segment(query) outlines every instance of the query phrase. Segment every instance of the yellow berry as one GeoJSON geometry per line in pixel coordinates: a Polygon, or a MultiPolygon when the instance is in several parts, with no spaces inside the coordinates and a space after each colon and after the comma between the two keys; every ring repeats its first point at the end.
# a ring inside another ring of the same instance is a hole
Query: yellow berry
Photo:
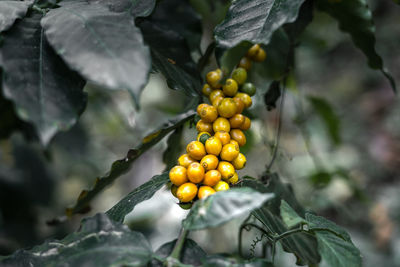
{"type": "Polygon", "coordinates": [[[229,132],[230,132],[230,125],[229,121],[226,118],[220,117],[213,122],[213,128],[214,132],[222,131],[229,132]]]}
{"type": "Polygon", "coordinates": [[[177,198],[182,202],[189,202],[193,200],[196,197],[197,193],[198,190],[196,185],[192,183],[188,182],[181,185],[179,187],[176,194],[177,194],[177,198]]]}
{"type": "Polygon", "coordinates": [[[237,157],[232,161],[232,163],[236,170],[239,170],[244,168],[246,164],[247,161],[245,156],[241,153],[239,153],[237,157]]]}
{"type": "Polygon", "coordinates": [[[234,98],[233,96],[233,100],[235,101],[237,108],[237,112],[235,113],[240,114],[243,112],[243,111],[245,107],[245,105],[242,99],[235,96],[234,98]]]}
{"type": "Polygon", "coordinates": [[[235,114],[234,116],[229,119],[229,121],[232,129],[233,128],[240,128],[241,126],[245,121],[245,116],[241,114],[235,114]]]}
{"type": "Polygon", "coordinates": [[[258,51],[258,52],[253,58],[253,60],[257,62],[261,62],[265,60],[266,58],[266,53],[264,49],[260,48],[258,51]]]}
{"type": "Polygon", "coordinates": [[[235,97],[240,98],[243,102],[245,106],[245,108],[249,108],[252,104],[252,100],[251,98],[248,94],[244,93],[237,93],[235,96],[235,97]]]}
{"type": "Polygon", "coordinates": [[[225,191],[229,189],[229,184],[227,182],[223,181],[219,181],[213,188],[216,192],[223,191],[225,191]]]}
{"type": "Polygon", "coordinates": [[[211,88],[209,84],[204,84],[203,89],[202,87],[202,92],[205,96],[209,96],[213,89],[211,88]]]}
{"type": "Polygon", "coordinates": [[[174,166],[170,171],[169,173],[169,177],[172,183],[178,186],[188,181],[187,174],[187,170],[185,167],[181,166],[174,166]]]}
{"type": "Polygon", "coordinates": [[[201,119],[197,122],[196,127],[197,131],[200,132],[207,132],[211,134],[213,131],[212,123],[206,122],[203,120],[201,119]]]}
{"type": "Polygon", "coordinates": [[[206,141],[205,148],[208,154],[211,154],[217,156],[220,154],[222,148],[222,144],[220,140],[217,138],[213,136],[206,141]]]}
{"type": "Polygon", "coordinates": [[[212,106],[216,108],[217,109],[219,105],[222,101],[224,98],[223,96],[217,96],[212,102],[212,106]]]}
{"type": "Polygon", "coordinates": [[[217,192],[211,187],[209,186],[201,186],[198,191],[198,197],[199,199],[203,199],[217,192]]]}
{"type": "Polygon", "coordinates": [[[196,110],[199,115],[200,115],[202,109],[205,107],[210,106],[208,104],[204,103],[198,105],[196,110]]]}
{"type": "Polygon", "coordinates": [[[210,123],[214,121],[218,117],[218,113],[217,109],[213,106],[207,106],[203,108],[202,109],[199,115],[200,115],[201,119],[206,122],[210,123]]]}
{"type": "Polygon", "coordinates": [[[234,100],[231,98],[225,97],[218,106],[218,114],[222,117],[229,118],[236,114],[237,110],[236,104],[234,100]]]}
{"type": "Polygon", "coordinates": [[[204,156],[200,162],[200,163],[203,167],[206,172],[210,170],[215,170],[217,167],[219,162],[218,157],[212,154],[207,154],[209,155],[204,156]]]}
{"type": "Polygon", "coordinates": [[[182,166],[186,168],[187,168],[190,163],[194,162],[196,161],[187,154],[182,154],[178,159],[178,165],[182,166]]]}
{"type": "Polygon", "coordinates": [[[201,160],[206,154],[205,148],[203,144],[201,142],[197,141],[192,141],[187,145],[186,150],[189,156],[194,159],[197,160],[201,160]]]}
{"type": "Polygon", "coordinates": [[[221,173],[219,171],[215,170],[211,170],[207,172],[206,173],[203,182],[204,185],[213,186],[215,186],[221,179],[221,173]]]}
{"type": "Polygon", "coordinates": [[[247,56],[252,59],[256,56],[256,55],[260,49],[260,45],[258,44],[253,45],[249,50],[248,49],[247,56]]]}
{"type": "Polygon", "coordinates": [[[232,79],[234,79],[237,83],[237,84],[241,85],[242,84],[246,81],[247,77],[247,72],[244,68],[238,67],[240,68],[236,68],[232,73],[232,79]]]}
{"type": "Polygon", "coordinates": [[[232,79],[227,79],[224,86],[222,87],[223,89],[223,93],[227,96],[233,96],[237,93],[238,89],[238,85],[236,81],[232,79]]]}
{"type": "Polygon", "coordinates": [[[199,183],[203,180],[205,173],[205,171],[201,164],[197,162],[194,162],[189,165],[187,169],[187,176],[190,182],[195,183],[195,184],[199,183]]]}
{"type": "Polygon", "coordinates": [[[216,97],[217,98],[219,96],[225,97],[224,96],[223,91],[221,90],[214,90],[210,93],[209,98],[210,102],[212,103],[216,97]]]}
{"type": "Polygon", "coordinates": [[[212,72],[208,72],[206,76],[206,80],[209,85],[214,88],[217,88],[219,86],[219,82],[222,77],[222,76],[219,72],[215,71],[210,71],[212,72]]]}
{"type": "Polygon", "coordinates": [[[243,132],[239,129],[234,129],[230,131],[231,140],[232,139],[238,142],[239,146],[242,146],[246,144],[246,138],[243,132]]]}
{"type": "Polygon", "coordinates": [[[220,132],[217,132],[213,135],[217,138],[221,140],[222,145],[228,144],[230,140],[230,136],[228,132],[222,131],[218,131],[220,132]]]}
{"type": "Polygon", "coordinates": [[[247,57],[243,57],[243,59],[242,57],[239,63],[238,66],[239,67],[243,68],[248,71],[251,67],[251,60],[247,57]]]}
{"type": "Polygon", "coordinates": [[[235,171],[235,174],[229,179],[228,180],[229,183],[232,184],[236,184],[238,182],[239,178],[237,173],[235,171]]]}
{"type": "Polygon", "coordinates": [[[235,173],[235,169],[233,165],[230,163],[226,161],[220,161],[218,165],[218,166],[217,170],[221,173],[222,179],[227,180],[231,178],[234,174],[235,173]]]}
{"type": "Polygon", "coordinates": [[[238,147],[233,144],[228,144],[224,145],[221,151],[220,155],[221,159],[227,161],[231,161],[235,159],[239,154],[239,147],[238,147]]]}
{"type": "Polygon", "coordinates": [[[240,127],[241,130],[248,130],[251,126],[251,120],[247,117],[245,115],[245,119],[243,123],[240,127]]]}

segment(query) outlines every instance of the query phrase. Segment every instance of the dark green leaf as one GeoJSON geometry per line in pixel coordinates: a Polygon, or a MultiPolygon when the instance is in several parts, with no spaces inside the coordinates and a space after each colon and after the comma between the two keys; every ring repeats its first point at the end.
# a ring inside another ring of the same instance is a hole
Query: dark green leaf
{"type": "Polygon", "coordinates": [[[9,29],[14,23],[16,19],[18,19],[23,18],[26,14],[28,9],[33,3],[33,1],[0,1],[0,33],[9,29]]]}
{"type": "Polygon", "coordinates": [[[219,192],[204,199],[197,201],[196,202],[191,209],[187,217],[183,222],[183,227],[188,230],[198,230],[217,226],[227,222],[237,217],[245,214],[261,206],[265,202],[273,198],[274,194],[264,193],[260,193],[249,188],[235,188],[228,190],[219,192]]]}
{"type": "Polygon", "coordinates": [[[278,81],[273,81],[270,85],[268,91],[265,93],[264,98],[264,102],[266,106],[268,111],[272,110],[272,109],[276,108],[276,103],[279,98],[281,95],[280,82],[278,81]]]}
{"type": "Polygon", "coordinates": [[[0,64],[3,68],[3,88],[5,97],[13,101],[16,106],[17,115],[23,120],[32,122],[39,134],[42,143],[46,145],[58,130],[66,130],[76,122],[78,116],[84,109],[86,102],[86,95],[81,91],[85,83],[80,76],[70,70],[65,64],[54,52],[47,42],[40,25],[41,15],[37,14],[33,15],[17,22],[12,29],[5,34],[4,42],[0,52],[0,64]]]}
{"type": "Polygon", "coordinates": [[[368,64],[372,69],[376,69],[381,71],[389,81],[394,91],[397,91],[394,79],[384,67],[382,58],[378,54],[375,49],[375,28],[371,11],[366,0],[339,1],[323,0],[316,0],[317,6],[320,10],[329,14],[338,21],[340,30],[341,30],[350,34],[354,44],[367,56],[368,64]]]}
{"type": "Polygon", "coordinates": [[[134,161],[146,151],[161,140],[169,133],[194,117],[194,111],[189,111],[189,112],[182,114],[175,119],[170,121],[162,126],[160,129],[145,137],[140,145],[133,149],[129,150],[125,158],[118,160],[113,163],[110,171],[104,176],[96,178],[95,183],[93,188],[89,190],[83,190],[78,198],[77,203],[72,207],[67,209],[66,214],[70,216],[77,213],[81,213],[87,210],[90,201],[107,186],[109,185],[120,176],[128,171],[131,167],[134,161]]]}
{"type": "Polygon", "coordinates": [[[229,257],[220,255],[211,255],[206,258],[203,262],[202,266],[207,267],[273,267],[273,264],[269,261],[265,259],[255,258],[255,259],[244,261],[246,260],[240,260],[236,257],[232,256],[233,257],[229,257]]]}
{"type": "Polygon", "coordinates": [[[323,187],[327,186],[330,182],[332,179],[332,174],[328,172],[324,171],[318,171],[314,173],[309,177],[309,178],[311,182],[314,186],[323,187]]]}
{"type": "Polygon", "coordinates": [[[127,12],[133,15],[135,18],[140,17],[146,17],[150,15],[154,9],[154,8],[156,4],[156,0],[90,0],[88,1],[92,4],[101,4],[108,7],[110,11],[117,12],[127,12]]]}
{"type": "Polygon", "coordinates": [[[315,112],[320,116],[324,123],[327,129],[327,131],[330,137],[333,144],[338,145],[341,143],[340,130],[340,120],[329,103],[325,100],[321,98],[308,96],[308,99],[310,102],[315,112]]]}
{"type": "Polygon", "coordinates": [[[169,170],[170,169],[177,164],[177,160],[180,155],[182,151],[182,143],[183,127],[178,127],[169,137],[167,143],[167,148],[164,152],[163,157],[163,161],[166,165],[165,170],[169,170]]]}
{"type": "Polygon", "coordinates": [[[113,220],[119,222],[123,222],[126,215],[133,210],[136,205],[144,201],[149,199],[162,187],[169,181],[169,176],[168,172],[162,173],[164,174],[154,176],[147,182],[135,189],[127,195],[109,210],[105,213],[113,220]]]}
{"type": "Polygon", "coordinates": [[[291,228],[301,223],[303,223],[306,221],[296,213],[290,206],[286,201],[283,200],[282,199],[280,208],[281,216],[284,222],[288,228],[291,228]]]}
{"type": "Polygon", "coordinates": [[[297,19],[293,22],[285,25],[284,28],[286,33],[287,33],[291,40],[296,41],[308,25],[312,21],[313,17],[314,0],[306,0],[301,6],[297,19]]]}
{"type": "Polygon", "coordinates": [[[42,24],[48,41],[71,68],[77,71],[88,80],[110,89],[127,89],[133,94],[137,103],[143,87],[147,84],[151,63],[149,49],[144,45],[142,35],[139,29],[135,26],[133,17],[126,13],[116,13],[99,4],[90,4],[82,0],[62,2],[60,8],[50,10],[42,20],[42,24]]]}
{"type": "Polygon", "coordinates": [[[218,46],[217,45],[215,53],[220,67],[223,71],[225,73],[226,73],[230,74],[232,71],[237,65],[241,58],[245,56],[248,50],[251,46],[252,44],[249,42],[245,41],[240,43],[234,47],[228,49],[218,46]]]}
{"type": "Polygon", "coordinates": [[[215,38],[218,44],[224,47],[233,47],[243,41],[249,41],[253,43],[257,43],[268,44],[273,33],[284,24],[295,21],[301,5],[305,0],[294,0],[290,1],[282,0],[238,0],[233,2],[224,21],[215,28],[215,38]]]}
{"type": "Polygon", "coordinates": [[[26,266],[41,266],[45,267],[56,266],[63,266],[67,267],[80,266],[92,267],[125,266],[145,266],[150,261],[152,252],[149,244],[145,237],[140,233],[131,231],[126,226],[113,222],[105,214],[98,214],[91,218],[84,220],[80,230],[69,235],[60,241],[56,240],[45,241],[47,242],[30,250],[20,250],[2,260],[0,265],[5,266],[23,267],[26,266]]]}
{"type": "Polygon", "coordinates": [[[310,213],[306,213],[305,216],[306,219],[309,224],[309,229],[312,230],[315,228],[322,229],[327,229],[334,232],[347,242],[351,242],[351,239],[347,232],[342,228],[335,224],[334,222],[330,221],[323,217],[314,215],[310,213]]]}

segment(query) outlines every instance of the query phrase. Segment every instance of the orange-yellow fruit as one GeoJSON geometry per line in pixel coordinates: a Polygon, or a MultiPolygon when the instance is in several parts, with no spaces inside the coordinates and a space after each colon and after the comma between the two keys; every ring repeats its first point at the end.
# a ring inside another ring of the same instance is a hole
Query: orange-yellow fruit
{"type": "Polygon", "coordinates": [[[223,181],[219,181],[213,188],[216,192],[223,191],[225,191],[229,189],[229,184],[227,182],[223,181]]]}
{"type": "Polygon", "coordinates": [[[203,167],[206,172],[210,170],[215,170],[217,168],[219,161],[217,157],[217,156],[210,154],[203,157],[200,163],[203,167]]]}
{"type": "Polygon", "coordinates": [[[187,154],[182,154],[178,159],[178,163],[179,165],[184,167],[187,168],[190,163],[194,162],[196,161],[187,154]]]}
{"type": "Polygon", "coordinates": [[[266,58],[266,53],[264,49],[260,48],[258,51],[258,52],[253,58],[253,60],[257,62],[261,62],[265,60],[266,58]]]}
{"type": "Polygon", "coordinates": [[[243,123],[240,127],[241,130],[248,130],[251,126],[251,120],[247,117],[245,115],[245,119],[243,123]]]}
{"type": "Polygon", "coordinates": [[[220,154],[222,148],[222,144],[220,140],[217,138],[213,136],[206,140],[205,148],[208,154],[211,154],[217,156],[220,154]]]}
{"type": "Polygon", "coordinates": [[[251,67],[251,60],[247,57],[243,57],[243,59],[242,57],[239,63],[238,66],[239,67],[246,69],[248,71],[251,67]]]}
{"type": "Polygon", "coordinates": [[[205,122],[205,121],[201,119],[197,122],[196,127],[197,131],[200,132],[207,132],[211,134],[213,132],[213,128],[212,123],[208,122],[205,122]]]}
{"type": "Polygon", "coordinates": [[[203,89],[202,87],[202,92],[205,96],[209,96],[213,89],[211,88],[209,84],[204,84],[203,89]]]}
{"type": "Polygon", "coordinates": [[[239,148],[233,144],[228,144],[224,145],[221,151],[220,156],[222,160],[229,161],[233,161],[239,154],[239,148]]]}
{"type": "Polygon", "coordinates": [[[232,184],[236,184],[238,182],[239,178],[237,173],[235,171],[235,174],[229,179],[228,180],[229,183],[232,184]]]}
{"type": "Polygon", "coordinates": [[[210,102],[212,103],[216,97],[217,98],[219,96],[225,97],[224,96],[223,91],[221,90],[214,90],[210,93],[209,98],[210,102]]]}
{"type": "Polygon", "coordinates": [[[191,181],[193,183],[199,183],[204,179],[205,171],[203,167],[200,163],[196,162],[194,162],[189,165],[187,169],[187,176],[190,182],[191,181]]]}
{"type": "Polygon", "coordinates": [[[237,170],[243,169],[245,167],[247,160],[245,156],[241,153],[239,153],[237,157],[231,162],[232,164],[235,168],[237,170]]]}
{"type": "Polygon", "coordinates": [[[210,71],[212,72],[208,72],[206,76],[206,80],[209,85],[214,88],[218,87],[220,79],[222,78],[222,76],[219,72],[215,71],[210,71]]]}
{"type": "Polygon", "coordinates": [[[225,97],[218,106],[218,114],[222,117],[229,118],[236,114],[237,110],[236,104],[234,100],[231,98],[225,97]]]}
{"type": "Polygon", "coordinates": [[[233,100],[235,101],[237,108],[237,112],[235,113],[239,114],[242,113],[245,107],[245,105],[242,99],[235,96],[234,98],[233,96],[233,100]]]}
{"type": "Polygon", "coordinates": [[[198,197],[199,199],[203,199],[217,192],[211,187],[209,186],[201,186],[198,191],[198,197]]]}
{"type": "Polygon", "coordinates": [[[186,150],[189,156],[194,159],[197,160],[199,160],[206,155],[205,147],[204,146],[201,142],[197,141],[192,141],[187,145],[186,150]]]}
{"type": "Polygon", "coordinates": [[[240,67],[233,70],[232,75],[232,79],[234,79],[237,83],[239,85],[243,84],[246,81],[247,77],[247,71],[243,68],[240,67]]]}
{"type": "Polygon", "coordinates": [[[198,190],[196,185],[192,183],[188,182],[181,185],[179,187],[176,194],[177,194],[177,198],[182,202],[189,202],[193,200],[196,197],[197,193],[198,190]]]}
{"type": "Polygon", "coordinates": [[[230,163],[226,161],[220,161],[218,166],[217,170],[221,173],[222,179],[227,180],[231,178],[234,174],[235,172],[235,170],[234,166],[230,163]]]}
{"type": "Polygon", "coordinates": [[[224,95],[229,96],[233,96],[237,93],[238,89],[238,85],[236,81],[232,79],[227,79],[225,83],[226,84],[222,86],[224,95]]]}
{"type": "Polygon", "coordinates": [[[220,117],[213,122],[213,128],[214,132],[224,131],[226,132],[230,132],[230,125],[229,121],[226,118],[220,117]]]}
{"type": "Polygon", "coordinates": [[[233,144],[238,147],[239,147],[239,143],[236,141],[231,139],[229,143],[232,144],[233,144]]]}
{"type": "Polygon", "coordinates": [[[207,106],[203,108],[202,107],[200,114],[201,120],[204,120],[202,121],[210,123],[213,122],[216,118],[217,120],[218,114],[217,109],[213,106],[207,106]]]}
{"type": "Polygon", "coordinates": [[[223,96],[216,96],[218,97],[214,98],[215,99],[211,102],[213,107],[215,107],[217,109],[219,105],[222,101],[224,98],[223,96]]]}
{"type": "Polygon", "coordinates": [[[234,116],[229,119],[230,124],[231,128],[240,128],[241,126],[245,121],[245,116],[241,114],[235,114],[234,116]]]}
{"type": "Polygon", "coordinates": [[[231,140],[232,139],[238,142],[239,146],[242,146],[246,144],[246,138],[243,132],[239,129],[234,129],[230,131],[231,140]]]}
{"type": "Polygon", "coordinates": [[[244,93],[238,93],[234,96],[238,98],[239,98],[243,101],[245,108],[249,108],[252,104],[252,100],[250,96],[248,94],[244,93]]]}
{"type": "Polygon", "coordinates": [[[221,141],[222,145],[224,145],[228,144],[230,140],[230,136],[228,132],[222,131],[218,131],[220,132],[217,132],[213,135],[221,141]]]}
{"type": "Polygon", "coordinates": [[[188,180],[187,174],[187,170],[185,167],[181,166],[175,166],[170,170],[169,175],[169,177],[172,183],[178,186],[179,186],[187,182],[188,180]]]}
{"type": "Polygon", "coordinates": [[[221,173],[219,171],[215,170],[211,170],[207,172],[206,171],[205,176],[203,182],[204,185],[213,186],[215,186],[221,179],[221,173]]]}
{"type": "Polygon", "coordinates": [[[253,59],[259,51],[260,49],[260,45],[258,44],[253,45],[249,50],[248,49],[247,56],[252,59],[253,59]]]}
{"type": "Polygon", "coordinates": [[[204,107],[209,106],[208,104],[204,103],[198,105],[196,110],[199,115],[200,115],[201,111],[204,107]]]}

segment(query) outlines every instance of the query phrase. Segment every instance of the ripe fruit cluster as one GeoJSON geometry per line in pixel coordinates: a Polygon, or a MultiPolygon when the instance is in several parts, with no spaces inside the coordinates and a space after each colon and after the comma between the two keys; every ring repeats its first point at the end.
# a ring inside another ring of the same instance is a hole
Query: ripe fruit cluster
{"type": "Polygon", "coordinates": [[[222,84],[223,74],[220,69],[207,73],[206,78],[207,83],[202,87],[202,93],[209,98],[210,104],[202,103],[197,108],[197,113],[200,118],[195,126],[198,132],[197,140],[190,142],[185,149],[187,153],[180,156],[177,165],[170,170],[169,177],[172,184],[171,191],[173,195],[179,199],[181,207],[190,208],[193,201],[204,198],[217,192],[227,190],[240,179],[236,171],[244,168],[246,164],[246,158],[240,151],[240,147],[246,144],[246,138],[243,131],[249,130],[252,121],[242,114],[243,110],[250,107],[253,103],[251,98],[256,92],[256,87],[251,83],[247,82],[247,71],[251,68],[252,61],[259,62],[263,61],[266,56],[265,51],[257,44],[251,47],[228,78],[222,84]]]}

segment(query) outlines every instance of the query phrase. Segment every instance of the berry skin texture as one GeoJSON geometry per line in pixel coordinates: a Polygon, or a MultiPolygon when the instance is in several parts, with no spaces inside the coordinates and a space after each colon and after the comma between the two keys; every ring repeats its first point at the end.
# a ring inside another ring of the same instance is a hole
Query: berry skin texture
{"type": "Polygon", "coordinates": [[[244,122],[240,127],[241,130],[248,130],[251,126],[251,120],[249,118],[245,116],[245,118],[244,122]]]}
{"type": "Polygon", "coordinates": [[[234,100],[231,98],[227,98],[224,98],[218,106],[218,114],[222,117],[229,118],[236,114],[237,110],[236,104],[234,100]]]}
{"type": "Polygon", "coordinates": [[[217,88],[219,84],[219,82],[222,76],[221,73],[220,73],[216,71],[210,71],[212,72],[208,72],[206,76],[206,80],[209,85],[214,88],[217,88]]]}
{"type": "Polygon", "coordinates": [[[196,185],[192,183],[188,182],[190,183],[185,183],[180,186],[179,187],[176,194],[177,194],[177,198],[182,202],[189,202],[193,200],[196,197],[197,193],[198,190],[196,185]]]}
{"type": "Polygon", "coordinates": [[[187,182],[188,180],[187,174],[187,170],[185,167],[181,166],[175,166],[170,170],[169,175],[170,180],[174,185],[179,186],[187,182]]]}
{"type": "Polygon", "coordinates": [[[247,57],[243,57],[242,59],[241,57],[240,63],[239,61],[238,67],[244,68],[245,70],[249,71],[249,70],[251,67],[251,60],[247,57]]]}
{"type": "Polygon", "coordinates": [[[235,101],[237,108],[237,114],[241,114],[243,111],[245,107],[245,105],[242,99],[235,96],[233,99],[235,101]]]}
{"type": "Polygon", "coordinates": [[[227,96],[233,96],[237,93],[238,89],[238,85],[236,81],[230,78],[226,80],[225,85],[223,85],[223,93],[227,96]]]}
{"type": "Polygon", "coordinates": [[[214,119],[217,119],[218,115],[217,109],[213,106],[207,106],[202,108],[200,114],[201,120],[204,120],[202,121],[210,123],[216,120],[214,119]]]}
{"type": "Polygon", "coordinates": [[[199,183],[204,179],[205,171],[201,164],[197,162],[194,162],[189,165],[187,169],[187,176],[190,182],[195,183],[195,184],[199,183]]]}
{"type": "Polygon", "coordinates": [[[243,132],[239,129],[234,129],[230,131],[231,139],[232,139],[238,142],[239,146],[242,146],[246,144],[246,138],[243,132]]]}
{"type": "Polygon", "coordinates": [[[217,109],[219,105],[222,101],[224,98],[223,96],[217,96],[212,102],[212,106],[216,108],[217,109]]]}
{"type": "Polygon", "coordinates": [[[221,131],[217,132],[213,135],[221,141],[222,145],[224,145],[228,144],[231,138],[230,137],[229,133],[224,131],[221,131]]]}
{"type": "Polygon", "coordinates": [[[255,88],[254,84],[250,83],[244,83],[241,88],[240,91],[241,91],[249,95],[250,96],[251,96],[255,95],[256,91],[256,86],[255,88]]]}
{"type": "Polygon", "coordinates": [[[211,103],[219,96],[224,97],[223,91],[221,90],[214,90],[210,93],[209,98],[209,99],[211,103]]]}
{"type": "Polygon", "coordinates": [[[223,180],[227,180],[231,178],[235,173],[235,169],[233,165],[230,163],[226,161],[220,161],[220,162],[217,169],[221,174],[223,180]]]}
{"type": "Polygon", "coordinates": [[[231,139],[229,143],[232,144],[233,144],[238,147],[239,147],[239,143],[236,141],[232,139],[231,139]]]}
{"type": "Polygon", "coordinates": [[[228,144],[224,145],[221,151],[220,156],[222,160],[229,161],[233,161],[239,154],[239,148],[233,144],[228,144]]]}
{"type": "Polygon", "coordinates": [[[212,123],[206,122],[202,119],[198,121],[196,125],[196,128],[198,132],[207,132],[211,134],[213,131],[212,123]]]}
{"type": "Polygon", "coordinates": [[[236,68],[232,73],[232,79],[233,79],[240,85],[244,83],[246,81],[247,77],[247,72],[244,68],[238,67],[240,68],[236,68]]]}
{"type": "Polygon", "coordinates": [[[216,193],[216,192],[212,187],[208,186],[201,186],[198,191],[198,197],[199,199],[203,199],[211,195],[216,193]]]}
{"type": "Polygon", "coordinates": [[[205,147],[204,146],[201,142],[197,141],[193,141],[189,143],[186,148],[187,154],[192,158],[196,160],[199,160],[206,155],[205,147]]]}
{"type": "Polygon", "coordinates": [[[263,62],[266,58],[266,53],[264,49],[260,48],[258,51],[258,52],[253,58],[254,61],[259,62],[263,62]]]}
{"type": "Polygon", "coordinates": [[[206,141],[205,148],[208,154],[211,154],[217,156],[219,155],[222,149],[222,145],[221,141],[217,138],[213,136],[206,141]]]}
{"type": "Polygon", "coordinates": [[[200,132],[198,135],[196,140],[202,143],[203,144],[205,144],[206,140],[211,137],[211,134],[208,132],[200,132]]]}
{"type": "Polygon", "coordinates": [[[229,121],[225,118],[219,117],[213,123],[213,128],[214,132],[224,131],[226,132],[230,132],[230,125],[229,121]]]}
{"type": "Polygon", "coordinates": [[[235,168],[237,170],[243,169],[245,167],[247,160],[245,156],[241,153],[239,153],[237,157],[231,162],[232,164],[235,168]]]}
{"type": "Polygon", "coordinates": [[[219,181],[213,188],[216,192],[223,191],[225,191],[229,189],[229,184],[227,182],[223,181],[219,181]]]}
{"type": "Polygon", "coordinates": [[[250,96],[248,94],[244,93],[237,93],[235,97],[236,97],[240,98],[243,102],[245,106],[245,108],[249,108],[252,104],[252,100],[250,96]]]}
{"type": "Polygon", "coordinates": [[[203,167],[206,172],[211,170],[215,170],[217,168],[219,161],[217,157],[214,155],[210,154],[203,157],[200,163],[202,167],[203,167]]]}
{"type": "Polygon", "coordinates": [[[258,44],[256,44],[251,47],[249,49],[247,53],[247,55],[249,58],[254,59],[254,58],[259,51],[260,49],[260,45],[258,44]]]}
{"type": "Polygon", "coordinates": [[[232,129],[233,128],[240,128],[241,126],[245,121],[245,116],[241,114],[235,114],[234,116],[229,119],[229,121],[232,129]]]}
{"type": "Polygon", "coordinates": [[[236,184],[238,182],[239,178],[237,173],[235,171],[235,174],[227,181],[231,184],[236,184]]]}
{"type": "Polygon", "coordinates": [[[200,116],[201,110],[205,107],[210,106],[208,104],[204,103],[198,105],[196,110],[198,115],[200,116]]]}
{"type": "Polygon", "coordinates": [[[194,162],[196,161],[187,154],[182,154],[178,159],[178,165],[182,166],[186,168],[188,167],[190,163],[194,162]]]}
{"type": "Polygon", "coordinates": [[[211,170],[207,172],[206,173],[203,182],[204,185],[211,186],[215,186],[221,180],[221,176],[222,177],[220,172],[216,170],[211,170]]]}
{"type": "Polygon", "coordinates": [[[208,96],[209,96],[213,89],[211,88],[209,84],[204,84],[203,89],[202,87],[202,91],[203,95],[208,96]]]}

